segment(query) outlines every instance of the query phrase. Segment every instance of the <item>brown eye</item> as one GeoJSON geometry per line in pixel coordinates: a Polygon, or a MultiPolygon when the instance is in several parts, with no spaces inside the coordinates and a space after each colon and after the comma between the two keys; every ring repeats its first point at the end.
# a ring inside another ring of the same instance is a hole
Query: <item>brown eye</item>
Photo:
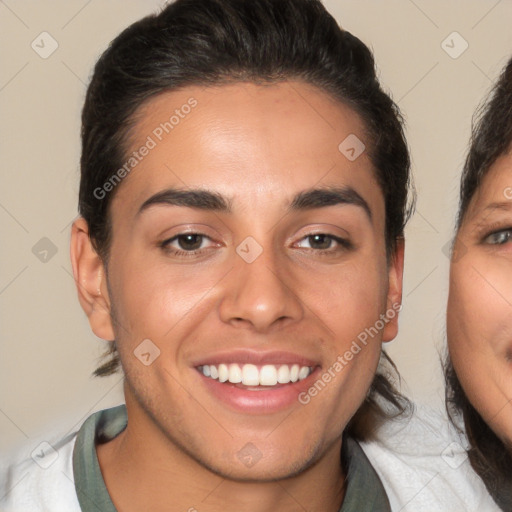
{"type": "Polygon", "coordinates": [[[320,251],[330,252],[338,250],[349,249],[353,247],[350,241],[335,236],[322,233],[308,235],[298,242],[299,247],[320,251]]]}
{"type": "Polygon", "coordinates": [[[207,245],[210,240],[208,236],[198,233],[182,233],[161,243],[162,248],[167,251],[171,251],[177,254],[180,253],[194,253],[208,248],[207,245]]]}
{"type": "Polygon", "coordinates": [[[317,234],[308,236],[308,240],[310,245],[313,249],[325,250],[330,249],[333,243],[333,239],[327,235],[321,234],[317,234]]]}
{"type": "Polygon", "coordinates": [[[176,239],[180,248],[184,250],[196,250],[200,248],[202,244],[203,240],[203,236],[198,234],[187,234],[185,235],[179,235],[176,239]]]}

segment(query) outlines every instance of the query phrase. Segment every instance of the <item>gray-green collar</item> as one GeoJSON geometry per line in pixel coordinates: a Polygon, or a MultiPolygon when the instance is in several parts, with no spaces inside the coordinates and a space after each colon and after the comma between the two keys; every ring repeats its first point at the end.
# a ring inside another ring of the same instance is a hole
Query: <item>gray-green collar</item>
{"type": "Polygon", "coordinates": [[[88,417],[78,432],[73,454],[73,468],[76,492],[82,512],[117,512],[113,504],[103,479],[100,468],[95,445],[112,439],[124,430],[127,424],[126,406],[121,405],[116,407],[97,412],[88,417]]]}
{"type": "Polygon", "coordinates": [[[340,512],[391,512],[389,501],[383,486],[377,474],[357,441],[344,435],[342,450],[342,459],[345,463],[347,469],[346,488],[344,500],[340,512]]]}

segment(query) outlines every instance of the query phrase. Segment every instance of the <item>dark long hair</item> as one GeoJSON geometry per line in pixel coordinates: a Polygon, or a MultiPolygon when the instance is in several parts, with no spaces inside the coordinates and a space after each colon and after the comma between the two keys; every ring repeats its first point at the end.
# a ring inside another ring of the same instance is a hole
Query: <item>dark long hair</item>
{"type": "MultiPolygon", "coordinates": [[[[398,107],[382,89],[377,78],[372,53],[361,41],[340,27],[319,0],[176,0],[158,14],[149,16],[133,24],[115,38],[97,62],[87,93],[82,115],[82,145],[79,211],[88,224],[92,243],[108,269],[109,246],[111,237],[109,206],[118,187],[106,195],[96,193],[126,161],[130,129],[136,123],[136,114],[145,102],[162,92],[195,85],[216,85],[237,82],[272,83],[288,80],[299,80],[314,86],[353,109],[363,121],[368,139],[368,153],[376,170],[376,177],[384,195],[386,220],[385,239],[388,257],[393,254],[397,241],[401,238],[413,203],[410,199],[410,158],[403,131],[403,121],[398,107]]],[[[399,395],[394,393],[392,384],[381,375],[377,377],[367,401],[371,410],[375,394],[387,397],[399,407],[399,395]]],[[[95,375],[107,375],[117,370],[119,363],[115,343],[111,342],[108,361],[96,370],[95,375]]]]}
{"type": "MultiPolygon", "coordinates": [[[[468,399],[459,381],[452,363],[448,355],[445,362],[446,404],[448,413],[455,426],[462,428],[457,418],[462,418],[469,445],[468,454],[471,465],[484,482],[489,492],[500,507],[507,511],[512,511],[512,458],[510,454],[511,447],[507,447],[486,423],[468,399]]],[[[512,145],[512,58],[503,71],[487,101],[477,112],[474,122],[470,147],[464,167],[461,180],[459,209],[457,221],[457,230],[461,228],[471,200],[481,184],[483,179],[496,160],[510,150],[512,145]]]]}

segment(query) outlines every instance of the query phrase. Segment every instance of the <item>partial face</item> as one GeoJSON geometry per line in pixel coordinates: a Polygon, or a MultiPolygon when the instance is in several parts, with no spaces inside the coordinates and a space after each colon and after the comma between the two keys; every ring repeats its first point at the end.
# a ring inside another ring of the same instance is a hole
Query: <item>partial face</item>
{"type": "Polygon", "coordinates": [[[455,369],[464,390],[470,401],[486,422],[503,441],[512,447],[512,187],[512,156],[508,155],[499,159],[492,167],[472,201],[463,224],[458,234],[451,266],[447,324],[449,349],[455,369]]]}
{"type": "Polygon", "coordinates": [[[274,479],[296,474],[330,453],[338,460],[341,432],[366,396],[379,360],[382,341],[395,337],[401,282],[401,257],[387,265],[384,236],[385,213],[383,196],[366,152],[354,159],[361,147],[353,142],[344,155],[338,147],[351,133],[365,141],[363,126],[355,113],[313,88],[298,82],[269,86],[240,84],[210,88],[189,88],[155,97],[140,113],[131,141],[133,150],[149,145],[153,146],[123,181],[112,203],[113,239],[108,271],[109,294],[115,320],[113,327],[126,379],[126,398],[131,427],[159,434],[198,463],[228,477],[246,479],[274,479]],[[178,109],[172,128],[161,128],[178,109]]]}

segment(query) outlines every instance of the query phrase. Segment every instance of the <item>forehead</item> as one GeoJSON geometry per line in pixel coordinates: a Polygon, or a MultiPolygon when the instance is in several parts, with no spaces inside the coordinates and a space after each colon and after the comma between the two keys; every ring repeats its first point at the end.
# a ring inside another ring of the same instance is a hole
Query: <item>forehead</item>
{"type": "Polygon", "coordinates": [[[501,156],[491,165],[474,194],[470,202],[466,216],[466,220],[470,220],[480,215],[483,209],[488,214],[494,211],[512,208],[512,154],[510,152],[501,156]]]}
{"type": "Polygon", "coordinates": [[[299,191],[321,185],[359,186],[360,192],[382,196],[368,153],[369,145],[361,119],[352,109],[312,86],[301,82],[282,82],[270,85],[259,85],[251,83],[238,83],[211,87],[187,87],[180,90],[164,93],[150,100],[137,112],[129,140],[130,148],[126,156],[127,160],[133,152],[145,154],[131,170],[114,200],[140,202],[163,187],[203,187],[240,201],[257,201],[261,206],[281,201],[299,191]]]}

